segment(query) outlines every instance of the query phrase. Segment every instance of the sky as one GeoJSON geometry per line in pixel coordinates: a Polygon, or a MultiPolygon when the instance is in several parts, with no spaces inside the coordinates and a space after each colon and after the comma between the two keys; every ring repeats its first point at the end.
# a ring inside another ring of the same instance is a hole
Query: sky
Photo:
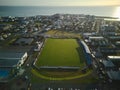
{"type": "Polygon", "coordinates": [[[115,5],[120,6],[120,0],[0,0],[0,6],[108,6],[115,5]]]}

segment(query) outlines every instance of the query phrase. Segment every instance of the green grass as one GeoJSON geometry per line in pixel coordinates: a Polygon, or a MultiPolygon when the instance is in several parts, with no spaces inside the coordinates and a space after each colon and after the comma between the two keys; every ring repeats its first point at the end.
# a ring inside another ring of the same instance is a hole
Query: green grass
{"type": "Polygon", "coordinates": [[[60,30],[50,30],[44,33],[48,35],[55,37],[54,36],[60,37],[73,38],[81,38],[80,34],[78,33],[67,32],[63,30],[62,31],[60,30]]]}
{"type": "Polygon", "coordinates": [[[45,43],[45,45],[36,63],[37,66],[80,66],[85,64],[84,62],[85,60],[82,49],[79,46],[76,40],[74,39],[47,39],[45,43]]]}
{"type": "MultiPolygon", "coordinates": [[[[66,76],[62,77],[56,77],[52,76],[54,77],[50,76],[46,76],[41,74],[37,71],[34,69],[31,70],[31,71],[33,75],[35,75],[32,79],[35,77],[37,77],[48,80],[69,80],[81,78],[88,76],[92,73],[92,72],[90,69],[87,73],[83,74],[76,73],[76,75],[70,76],[69,75],[65,77],[66,76]]],[[[37,80],[32,80],[35,81],[37,80]]]]}
{"type": "Polygon", "coordinates": [[[12,42],[13,44],[15,40],[19,37],[21,36],[18,35],[14,36],[16,35],[12,35],[10,36],[5,40],[0,42],[0,45],[3,46],[8,46],[12,44],[12,42]]]}

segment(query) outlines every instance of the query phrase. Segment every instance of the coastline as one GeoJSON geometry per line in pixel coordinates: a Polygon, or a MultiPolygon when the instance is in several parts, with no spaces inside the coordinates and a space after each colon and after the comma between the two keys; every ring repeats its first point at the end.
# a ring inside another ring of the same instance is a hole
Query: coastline
{"type": "Polygon", "coordinates": [[[94,15],[100,17],[98,16],[107,17],[114,17],[113,14],[115,11],[115,9],[119,6],[0,6],[0,16],[8,16],[19,17],[23,16],[24,17],[32,16],[43,15],[53,15],[57,13],[62,14],[79,14],[90,15],[94,15]]]}

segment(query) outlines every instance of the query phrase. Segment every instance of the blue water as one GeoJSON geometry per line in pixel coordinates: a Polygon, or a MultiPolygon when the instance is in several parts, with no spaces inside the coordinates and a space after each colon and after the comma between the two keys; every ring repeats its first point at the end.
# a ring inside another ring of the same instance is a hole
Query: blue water
{"type": "Polygon", "coordinates": [[[3,77],[1,78],[5,78],[9,76],[9,71],[7,70],[0,70],[0,78],[3,77]]]}
{"type": "Polygon", "coordinates": [[[87,6],[89,7],[84,6],[80,6],[76,7],[77,6],[60,7],[56,7],[52,6],[54,7],[37,6],[0,6],[0,16],[28,16],[43,15],[52,15],[57,13],[64,14],[87,14],[101,16],[113,16],[114,13],[117,7],[118,6],[93,6],[91,7],[87,6]]]}

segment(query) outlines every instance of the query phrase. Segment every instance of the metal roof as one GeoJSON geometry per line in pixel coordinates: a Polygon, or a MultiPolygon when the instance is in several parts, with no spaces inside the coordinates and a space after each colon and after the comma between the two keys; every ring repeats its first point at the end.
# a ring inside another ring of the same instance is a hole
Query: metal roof
{"type": "Polygon", "coordinates": [[[107,72],[107,73],[110,79],[115,80],[120,80],[120,71],[111,71],[113,70],[107,72]]]}
{"type": "Polygon", "coordinates": [[[100,36],[90,36],[89,39],[104,39],[104,37],[100,36]]]}
{"type": "Polygon", "coordinates": [[[0,59],[0,67],[15,67],[19,61],[21,59],[13,59],[15,60],[11,59],[0,59]]]}
{"type": "Polygon", "coordinates": [[[17,52],[19,53],[11,52],[0,52],[0,59],[19,59],[25,54],[23,53],[19,52],[21,53],[17,52]]]}
{"type": "Polygon", "coordinates": [[[23,42],[26,44],[31,44],[33,40],[33,38],[21,38],[16,41],[17,44],[21,44],[23,42]]]}
{"type": "Polygon", "coordinates": [[[120,56],[108,56],[108,59],[120,59],[120,56]]]}
{"type": "Polygon", "coordinates": [[[3,52],[5,53],[0,52],[0,67],[15,67],[18,63],[20,59],[21,61],[21,59],[25,53],[21,53],[9,52],[10,53],[6,52],[7,53],[3,52]]]}
{"type": "Polygon", "coordinates": [[[103,60],[102,62],[105,67],[114,67],[115,65],[110,61],[103,60]]]}
{"type": "Polygon", "coordinates": [[[91,53],[88,47],[84,41],[81,41],[81,42],[83,45],[86,52],[87,53],[91,53]]]}

